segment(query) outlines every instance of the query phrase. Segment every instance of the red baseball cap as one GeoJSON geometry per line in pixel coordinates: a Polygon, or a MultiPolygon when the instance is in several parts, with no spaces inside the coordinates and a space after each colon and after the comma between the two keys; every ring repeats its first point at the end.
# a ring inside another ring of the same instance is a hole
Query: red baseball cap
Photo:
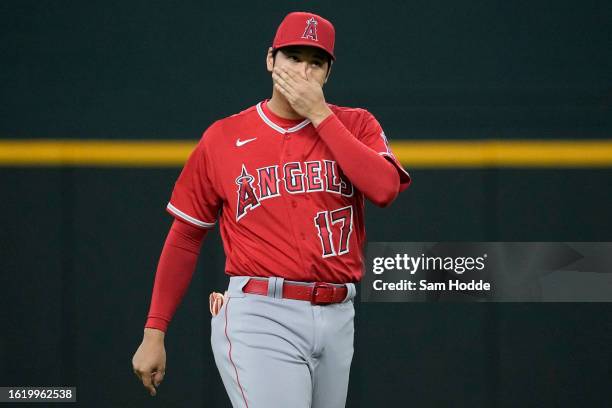
{"type": "Polygon", "coordinates": [[[303,45],[316,47],[324,50],[335,60],[334,52],[335,30],[331,22],[315,14],[307,12],[292,12],[285,17],[279,26],[273,41],[272,47],[274,50],[284,47],[294,45],[303,45]]]}

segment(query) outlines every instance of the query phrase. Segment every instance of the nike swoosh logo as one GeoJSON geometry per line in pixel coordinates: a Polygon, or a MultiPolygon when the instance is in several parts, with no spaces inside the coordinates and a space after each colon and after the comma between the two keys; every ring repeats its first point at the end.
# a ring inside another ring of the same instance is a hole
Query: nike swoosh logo
{"type": "Polygon", "coordinates": [[[257,139],[258,138],[251,138],[253,139],[249,139],[242,141],[239,139],[237,139],[236,144],[237,148],[238,147],[242,146],[248,143],[257,139]]]}

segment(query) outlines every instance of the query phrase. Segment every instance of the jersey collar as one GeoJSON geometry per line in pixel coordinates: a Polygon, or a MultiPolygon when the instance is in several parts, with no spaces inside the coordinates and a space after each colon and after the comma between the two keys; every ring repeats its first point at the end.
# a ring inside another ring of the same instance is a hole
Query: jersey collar
{"type": "Polygon", "coordinates": [[[256,106],[257,112],[262,120],[269,126],[273,129],[282,134],[291,133],[295,132],[300,130],[306,126],[311,123],[310,120],[306,119],[296,125],[286,129],[276,123],[266,115],[262,107],[263,102],[259,102],[256,106]]]}

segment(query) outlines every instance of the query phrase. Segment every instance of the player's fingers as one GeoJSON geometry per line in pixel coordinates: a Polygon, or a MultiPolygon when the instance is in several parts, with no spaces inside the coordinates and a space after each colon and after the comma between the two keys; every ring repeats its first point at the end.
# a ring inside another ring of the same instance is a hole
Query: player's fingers
{"type": "Polygon", "coordinates": [[[283,67],[279,69],[281,77],[285,79],[286,81],[291,82],[297,81],[297,80],[302,77],[297,75],[293,72],[285,67],[283,67]]]}
{"type": "Polygon", "coordinates": [[[277,82],[275,82],[274,85],[274,87],[286,97],[290,96],[289,95],[289,92],[280,84],[277,82]]]}
{"type": "Polygon", "coordinates": [[[276,76],[290,86],[294,86],[297,85],[297,76],[293,73],[284,68],[275,68],[273,74],[276,74],[276,76]]]}
{"type": "Polygon", "coordinates": [[[165,375],[165,371],[161,370],[159,371],[154,373],[153,376],[153,384],[155,387],[159,387],[159,386],[163,380],[165,375]]]}
{"type": "Polygon", "coordinates": [[[211,308],[211,314],[214,316],[216,316],[218,312],[218,305],[219,303],[218,299],[215,298],[213,301],[211,308]]]}
{"type": "Polygon", "coordinates": [[[224,302],[222,297],[220,297],[215,300],[214,308],[215,314],[215,315],[219,313],[221,308],[222,307],[224,302]]]}
{"type": "Polygon", "coordinates": [[[292,80],[291,76],[289,75],[285,69],[278,68],[276,71],[276,74],[284,81],[288,82],[292,80]]]}
{"type": "Polygon", "coordinates": [[[213,317],[217,315],[223,303],[223,296],[219,293],[214,293],[210,298],[210,305],[209,303],[211,315],[213,316],[213,317]]]}
{"type": "Polygon", "coordinates": [[[283,78],[277,73],[273,73],[273,75],[272,76],[274,81],[285,89],[289,91],[291,90],[291,85],[283,78]]]}
{"type": "Polygon", "coordinates": [[[292,102],[293,104],[294,100],[293,94],[288,91],[280,85],[277,83],[274,84],[274,85],[277,90],[283,95],[284,95],[291,104],[292,102]]]}
{"type": "Polygon", "coordinates": [[[295,73],[291,74],[286,70],[281,72],[278,76],[277,82],[281,84],[284,88],[293,94],[296,98],[303,96],[306,90],[309,83],[303,78],[299,77],[302,82],[299,82],[293,78],[298,78],[295,73]]]}
{"type": "Polygon", "coordinates": [[[292,72],[284,68],[279,70],[279,75],[282,80],[286,83],[293,88],[299,86],[298,82],[299,76],[292,72]]]}
{"type": "Polygon", "coordinates": [[[143,385],[149,392],[151,396],[155,396],[156,394],[156,390],[152,383],[152,374],[148,373],[142,375],[141,380],[142,378],[143,385]]]}
{"type": "Polygon", "coordinates": [[[306,83],[309,83],[308,70],[305,69],[297,71],[291,69],[283,68],[282,74],[285,79],[294,86],[302,86],[306,83]]]}
{"type": "Polygon", "coordinates": [[[218,300],[219,296],[223,296],[219,293],[217,292],[212,292],[209,296],[209,308],[212,314],[214,304],[216,300],[217,298],[218,300]]]}

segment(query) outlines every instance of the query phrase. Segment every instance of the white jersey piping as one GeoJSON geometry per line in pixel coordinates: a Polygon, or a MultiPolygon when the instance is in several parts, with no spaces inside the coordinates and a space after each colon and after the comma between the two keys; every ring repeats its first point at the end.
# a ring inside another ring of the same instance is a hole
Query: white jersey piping
{"type": "Polygon", "coordinates": [[[216,223],[210,223],[204,222],[192,217],[176,208],[170,203],[168,203],[167,208],[172,213],[186,221],[200,227],[206,228],[210,228],[214,227],[216,223]]]}
{"type": "Polygon", "coordinates": [[[291,133],[295,132],[300,130],[306,126],[311,123],[310,120],[306,119],[300,123],[290,128],[285,129],[275,123],[269,118],[265,114],[261,106],[262,102],[260,102],[256,105],[256,109],[261,119],[269,126],[273,129],[282,134],[291,133]]]}

